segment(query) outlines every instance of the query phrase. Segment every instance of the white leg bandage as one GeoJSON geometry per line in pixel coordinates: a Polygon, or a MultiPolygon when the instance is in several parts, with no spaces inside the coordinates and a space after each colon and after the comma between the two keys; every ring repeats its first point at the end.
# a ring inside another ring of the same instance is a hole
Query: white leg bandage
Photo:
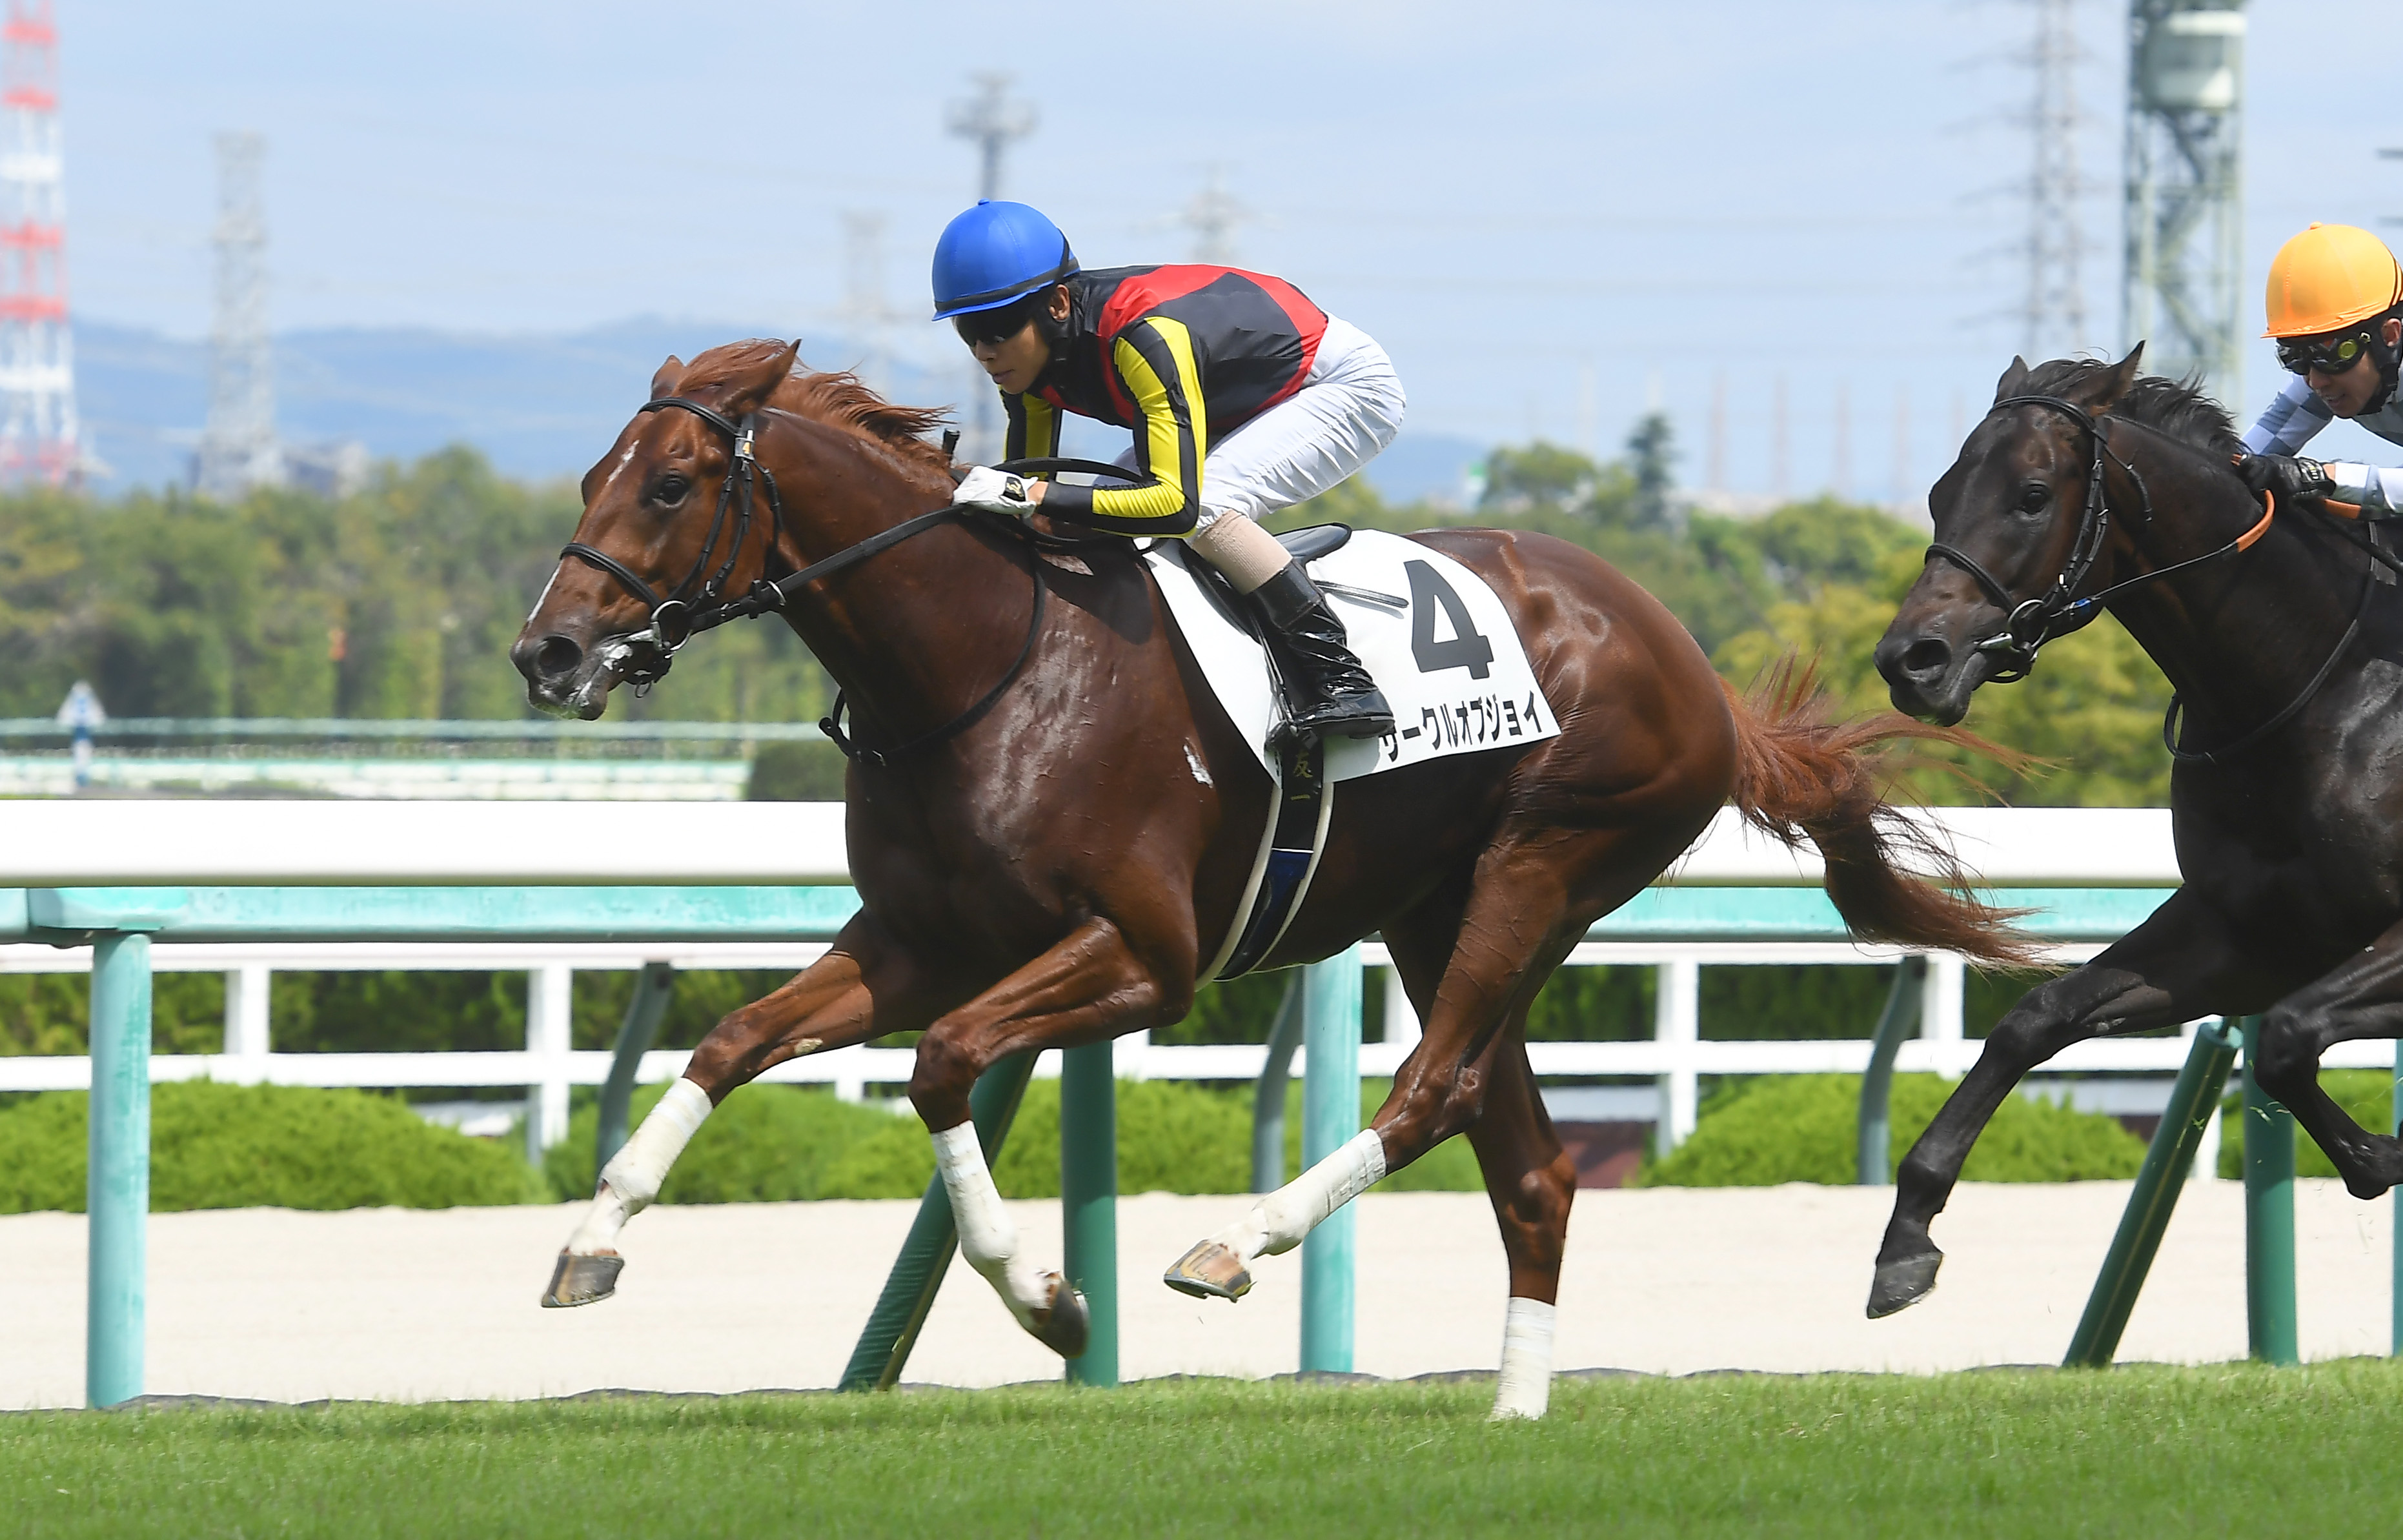
{"type": "Polygon", "coordinates": [[[569,1253],[592,1256],[611,1250],[625,1222],[654,1201],[671,1167],[714,1107],[706,1092],[690,1080],[678,1077],[601,1173],[594,1207],[567,1244],[569,1253]]]}
{"type": "Polygon", "coordinates": [[[1385,1175],[1385,1155],[1381,1137],[1371,1129],[1360,1133],[1279,1190],[1266,1197],[1234,1226],[1211,1238],[1238,1253],[1246,1267],[1258,1256],[1283,1254],[1296,1246],[1323,1220],[1385,1175]]]}
{"type": "Polygon", "coordinates": [[[1493,1419],[1540,1419],[1547,1410],[1556,1309],[1552,1304],[1513,1296],[1507,1302],[1500,1371],[1493,1419]]]}
{"type": "Polygon", "coordinates": [[[1018,1235],[991,1175],[972,1122],[931,1134],[937,1164],[951,1204],[963,1256],[994,1287],[1022,1326],[1032,1330],[1034,1312],[1050,1305],[1049,1276],[1018,1255],[1018,1235]]]}

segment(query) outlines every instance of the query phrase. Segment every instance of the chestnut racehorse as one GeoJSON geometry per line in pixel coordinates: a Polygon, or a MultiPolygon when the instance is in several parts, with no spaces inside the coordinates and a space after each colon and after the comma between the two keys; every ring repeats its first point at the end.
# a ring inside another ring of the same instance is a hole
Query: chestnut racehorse
{"type": "MultiPolygon", "coordinates": [[[[778,608],[846,694],[860,751],[848,769],[848,860],[863,908],[822,959],[776,992],[727,1017],[601,1182],[594,1209],[563,1255],[547,1303],[574,1304],[606,1296],[621,1265],[613,1242],[709,1106],[781,1061],[922,1030],[910,1096],[933,1135],[966,1254],[1029,1331],[1069,1356],[1084,1346],[1082,1300],[1023,1258],[967,1127],[970,1085],[998,1058],[1176,1023],[1237,912],[1271,809],[1271,782],[1217,704],[1130,546],[1117,540],[1046,553],[1016,524],[944,513],[885,544],[879,537],[950,503],[949,456],[921,439],[936,414],[886,406],[846,375],[795,375],[795,347],[755,340],[662,367],[647,405],[587,477],[576,539],[511,651],[537,707],[594,718],[619,681],[657,677],[661,651],[715,607],[778,608]]],[[[1507,1253],[1512,1329],[1497,1414],[1540,1415],[1548,1381],[1549,1324],[1575,1180],[1527,1063],[1522,1021],[1535,993],[1592,923],[1659,877],[1729,800],[1785,842],[1815,841],[1837,905],[1859,936],[1997,958],[2014,954],[2002,917],[1897,867],[1868,749],[1890,738],[1944,734],[1897,717],[1833,725],[1790,676],[1749,705],[1724,689],[1696,644],[1661,604],[1590,552],[1539,534],[1461,529],[1414,535],[1482,575],[1511,615],[1562,731],[1540,743],[1435,760],[1342,784],[1309,900],[1264,965],[1297,965],[1381,931],[1424,1031],[1368,1132],[1188,1254],[1168,1281],[1197,1295],[1240,1296],[1255,1257],[1285,1250],[1356,1191],[1464,1131],[1478,1155],[1507,1253]]]]}
{"type": "Polygon", "coordinates": [[[1925,1295],[1942,1258],[1929,1233],[1980,1130],[2021,1076],[2074,1042],[2217,1016],[2267,1012],[2257,1041],[2256,1075],[2325,1149],[2355,1197],[2373,1198],[2403,1178],[2403,1144],[2359,1128],[2316,1084],[2320,1054],[2344,1039],[2403,1036],[2403,617],[2368,540],[2319,509],[2263,506],[2230,467],[2242,446],[2226,413],[2196,389],[2137,373],[2141,348],[2116,365],[2065,359],[2006,371],[1993,406],[1930,496],[1937,544],[1875,653],[1896,706],[1937,724],[1958,723],[1980,684],[2023,676],[2043,643],[2108,609],[2166,673],[2177,695],[2164,731],[2175,756],[2170,801],[2183,885],[2144,923],[2088,964],[2034,989],[1993,1026],[1977,1062],[1898,1168],[1894,1214],[1880,1250],[1868,1313],[1889,1315],[1925,1295]]]}

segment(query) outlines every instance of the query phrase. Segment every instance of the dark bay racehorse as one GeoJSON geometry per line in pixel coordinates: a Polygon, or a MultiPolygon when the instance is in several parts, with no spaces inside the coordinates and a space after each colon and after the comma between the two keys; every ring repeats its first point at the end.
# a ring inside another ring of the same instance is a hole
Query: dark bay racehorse
{"type": "Polygon", "coordinates": [[[2022,674],[2043,640],[2097,613],[2065,602],[2099,598],[2167,674],[2185,711],[2171,788],[2174,835],[2184,884],[2152,917],[2087,964],[2035,988],[1995,1025],[1977,1063],[1902,1163],[1868,1310],[1874,1317],[1907,1307],[1932,1288],[1940,1256],[1929,1233],[1981,1128],[2025,1072],[2077,1040],[2264,1010],[2256,1073],[2328,1154],[2354,1196],[2375,1197],[2403,1177],[2403,1145],[2358,1128],[2316,1084],[2318,1059],[2336,1041],[2403,1035],[2403,616],[2359,532],[2319,510],[2263,506],[2230,469],[2241,445],[2225,412],[2194,389],[2137,373],[2140,350],[2118,364],[2013,361],[1991,409],[1931,494],[1937,545],[1875,653],[1896,706],[1933,723],[1957,724],[1980,683],[2022,674]]]}
{"type": "MultiPolygon", "coordinates": [[[[863,753],[848,770],[848,853],[863,908],[821,962],[711,1031],[690,1061],[688,1122],[776,1062],[923,1028],[910,1095],[944,1153],[979,1072],[1012,1051],[1079,1045],[1178,1021],[1237,911],[1271,806],[1271,783],[1215,701],[1130,547],[1115,542],[1046,555],[1016,525],[947,515],[888,546],[880,537],[950,502],[949,457],[920,438],[934,416],[884,405],[846,376],[794,375],[794,347],[750,341],[664,366],[646,406],[584,481],[585,509],[571,548],[512,650],[537,706],[594,718],[616,683],[650,674],[697,605],[848,551],[840,572],[787,582],[782,613],[848,695],[863,753]]],[[[1788,679],[1748,705],[1725,690],[1689,635],[1660,604],[1590,553],[1554,538],[1507,531],[1454,530],[1415,536],[1483,575],[1512,616],[1562,732],[1536,745],[1434,760],[1342,784],[1309,902],[1265,965],[1299,964],[1381,931],[1424,1028],[1352,1171],[1304,1176],[1257,1209],[1251,1239],[1205,1241],[1171,1275],[1188,1292],[1239,1296],[1254,1256],[1282,1250],[1367,1182],[1465,1131],[1500,1220],[1513,1297],[1551,1309],[1575,1180],[1527,1064],[1522,1019],[1535,993],[1591,923],[1660,875],[1729,800],[1789,844],[1809,837],[1827,856],[1830,895],[1858,935],[1996,958],[2014,953],[2001,918],[1896,866],[1869,748],[1898,736],[1954,736],[1896,717],[1837,725],[1821,717],[1806,683],[1788,679]]],[[[1030,1331],[1068,1355],[1082,1351],[1082,1306],[1053,1274],[1027,1274],[978,1155],[951,1191],[965,1249],[1030,1331]]],[[[552,1286],[551,1303],[584,1303],[615,1284],[617,1227],[658,1189],[618,1194],[605,1181],[552,1286]]]]}

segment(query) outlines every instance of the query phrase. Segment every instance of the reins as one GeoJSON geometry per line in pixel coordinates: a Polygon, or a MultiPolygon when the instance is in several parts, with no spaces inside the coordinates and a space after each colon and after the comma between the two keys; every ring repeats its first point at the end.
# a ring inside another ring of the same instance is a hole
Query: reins
{"type": "MultiPolygon", "coordinates": [[[[1120,541],[1110,534],[1083,539],[1045,534],[1016,520],[951,505],[911,518],[777,579],[766,577],[764,565],[777,557],[785,534],[781,503],[773,476],[756,457],[757,411],[736,420],[688,397],[665,396],[645,404],[643,413],[673,408],[689,412],[729,437],[733,450],[702,548],[683,578],[663,598],[645,577],[598,548],[573,540],[560,551],[608,574],[650,607],[649,626],[621,639],[646,646],[650,655],[622,675],[640,693],[668,673],[675,653],[696,634],[738,620],[784,610],[798,592],[932,529],[954,522],[982,526],[1040,549],[1069,549],[1120,541]],[[754,482],[765,490],[770,517],[762,575],[740,595],[728,599],[723,590],[748,539],[754,518],[754,482]],[[727,529],[729,506],[734,509],[732,543],[715,571],[702,578],[727,529]]],[[[1028,627],[1018,654],[1001,678],[971,706],[937,728],[886,750],[870,749],[845,733],[840,724],[848,704],[840,687],[831,711],[818,726],[841,755],[880,766],[952,738],[984,715],[1021,673],[1040,634],[1049,594],[1040,558],[1029,554],[1033,593],[1028,627]]],[[[1047,458],[1005,462],[998,468],[1023,473],[1080,472],[1132,479],[1124,468],[1086,460],[1047,458]]]]}

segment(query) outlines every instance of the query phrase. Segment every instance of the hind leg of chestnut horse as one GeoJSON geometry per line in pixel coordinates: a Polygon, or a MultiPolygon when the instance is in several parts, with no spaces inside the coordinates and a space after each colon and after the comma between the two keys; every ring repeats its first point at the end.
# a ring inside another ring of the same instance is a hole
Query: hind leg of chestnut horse
{"type": "Polygon", "coordinates": [[[1508,1292],[1493,1419],[1540,1419],[1548,1408],[1558,1283],[1577,1181],[1576,1168],[1554,1131],[1526,1055],[1521,1008],[1490,1047],[1484,1060],[1486,1089],[1482,1112],[1467,1131],[1500,1229],[1508,1266],[1508,1292]]]}
{"type": "Polygon", "coordinates": [[[786,1060],[919,1027],[935,1013],[932,1004],[915,999],[907,960],[882,942],[863,915],[850,923],[825,956],[777,991],[723,1018],[696,1049],[687,1069],[599,1174],[593,1204],[561,1253],[542,1303],[549,1307],[582,1306],[609,1297],[624,1266],[616,1242],[626,1222],[654,1201],[673,1164],[701,1123],[728,1093],[786,1060]]]}
{"type": "Polygon", "coordinates": [[[1943,1256],[1929,1233],[1933,1219],[1943,1209],[1976,1138],[2026,1073],[2074,1043],[2102,1035],[2182,1023],[2220,1007],[2202,1002],[2227,999],[2230,985],[2244,986],[2229,927],[2188,889],[2181,889],[2146,921],[2085,965],[2031,989],[1993,1028],[1977,1061],[1896,1171],[1896,1204],[1878,1255],[1867,1314],[1874,1320],[1906,1308],[1931,1292],[1943,1256]]]}
{"type": "Polygon", "coordinates": [[[1671,815],[1636,829],[1565,830],[1550,825],[1504,833],[1478,858],[1465,906],[1440,893],[1384,929],[1385,936],[1410,986],[1427,1025],[1368,1129],[1257,1205],[1233,1225],[1197,1243],[1163,1275],[1170,1287],[1199,1297],[1238,1298],[1250,1290],[1255,1259],[1289,1251],[1338,1207],[1479,1119],[1488,1082],[1480,1062],[1507,1022],[1522,1013],[1535,992],[1595,919],[1626,900],[1660,872],[1708,820],[1707,809],[1691,820],[1671,815]],[[1428,992],[1417,959],[1441,957],[1440,985],[1428,992]]]}
{"type": "MultiPolygon", "coordinates": [[[[995,1061],[1019,1050],[1077,1046],[1180,1018],[1190,1005],[1193,947],[1188,933],[1178,957],[1159,969],[1140,957],[1116,922],[1099,915],[1079,924],[1067,937],[979,996],[937,1019],[921,1040],[909,1093],[933,1138],[938,1169],[952,1208],[962,1256],[992,1284],[1022,1328],[1065,1358],[1083,1354],[1090,1324],[1083,1298],[1058,1271],[1041,1270],[1021,1250],[1014,1225],[997,1191],[968,1114],[968,1093],[978,1076],[995,1061]],[[1174,992],[1160,980],[1181,962],[1184,987],[1174,992]]],[[[1173,913],[1176,895],[1162,894],[1167,911],[1173,913]]]]}
{"type": "Polygon", "coordinates": [[[2403,1034],[2403,925],[2397,925],[2336,969],[2281,1001],[2265,1015],[2258,1033],[2256,1075],[2262,1087],[2290,1110],[2329,1158],[2354,1197],[2374,1199],[2403,1180],[2403,1140],[2362,1130],[2318,1085],[2319,1061],[2328,1046],[2358,1038],[2394,1038],[2403,1034]]]}

